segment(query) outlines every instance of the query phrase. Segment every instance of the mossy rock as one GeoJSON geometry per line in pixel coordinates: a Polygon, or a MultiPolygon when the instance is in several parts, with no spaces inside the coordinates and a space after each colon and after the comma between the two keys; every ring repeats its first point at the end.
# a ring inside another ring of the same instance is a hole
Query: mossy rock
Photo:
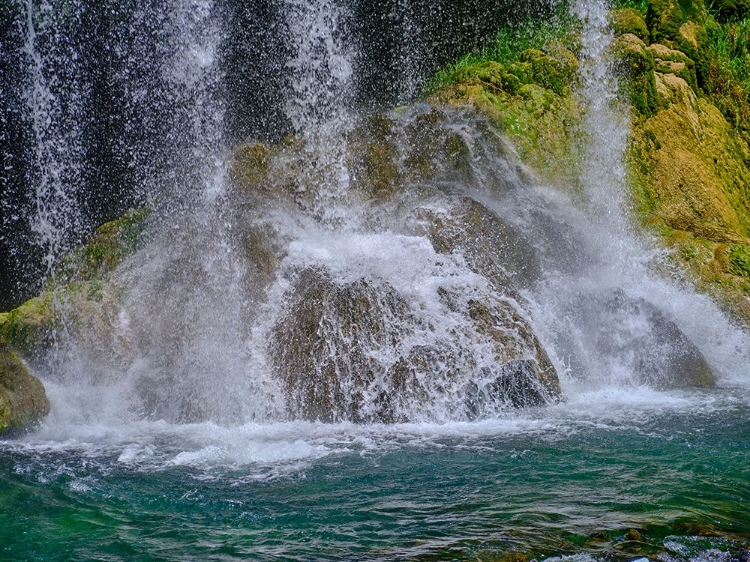
{"type": "Polygon", "coordinates": [[[389,199],[402,188],[404,180],[403,174],[399,165],[399,149],[394,131],[394,124],[389,116],[379,113],[370,116],[362,125],[349,134],[349,147],[348,162],[353,178],[353,188],[360,193],[367,199],[383,201],[389,199]]]}
{"type": "Polygon", "coordinates": [[[569,51],[567,55],[563,49],[557,49],[557,56],[538,50],[528,49],[521,54],[521,60],[531,65],[531,77],[534,83],[551,90],[558,95],[564,95],[577,78],[578,61],[569,51]]]}
{"type": "Polygon", "coordinates": [[[745,275],[745,248],[750,247],[750,146],[709,100],[698,96],[685,80],[673,74],[656,73],[657,90],[666,107],[647,119],[635,122],[627,155],[629,175],[635,203],[646,224],[654,228],[674,250],[672,259],[687,270],[701,288],[715,296],[725,309],[742,323],[750,327],[750,283],[745,275]]]}
{"type": "Polygon", "coordinates": [[[619,37],[613,46],[619,62],[618,67],[621,75],[620,88],[629,101],[634,110],[639,114],[648,117],[654,114],[661,108],[666,105],[658,95],[654,73],[655,63],[653,54],[642,40],[633,34],[628,33],[619,37]]]}
{"type": "Polygon", "coordinates": [[[49,413],[50,405],[43,384],[36,378],[32,376],[18,354],[5,344],[0,343],[0,435],[22,431],[43,419],[49,413]]]}
{"type": "Polygon", "coordinates": [[[646,20],[653,42],[670,42],[678,40],[680,33],[680,28],[689,21],[699,24],[704,24],[707,15],[707,11],[703,0],[649,0],[646,20]]]}
{"type": "Polygon", "coordinates": [[[127,257],[133,254],[142,246],[144,233],[146,226],[146,221],[150,214],[150,210],[142,208],[129,210],[120,218],[106,223],[98,227],[86,243],[65,256],[53,282],[58,283],[91,281],[97,279],[102,279],[110,273],[127,257]]]}
{"type": "Polygon", "coordinates": [[[646,18],[651,36],[652,41],[683,52],[694,62],[697,86],[703,89],[709,89],[711,78],[710,65],[707,55],[706,48],[708,37],[706,29],[707,11],[703,1],[693,0],[650,0],[646,18]]]}
{"type": "Polygon", "coordinates": [[[91,342],[107,339],[112,323],[113,305],[120,298],[120,290],[111,282],[111,274],[123,260],[141,247],[149,211],[142,209],[129,211],[120,219],[103,224],[94,233],[87,243],[71,252],[62,259],[60,267],[46,283],[40,296],[30,299],[15,309],[0,316],[0,340],[10,344],[28,359],[33,360],[45,352],[58,336],[58,329],[63,325],[73,334],[78,334],[91,342]],[[107,322],[101,323],[106,316],[107,322]]]}
{"type": "Polygon", "coordinates": [[[658,43],[654,43],[648,47],[649,53],[653,56],[654,64],[654,71],[663,74],[672,74],[683,79],[694,91],[698,92],[698,85],[694,61],[683,52],[678,50],[672,49],[664,45],[658,43]]]}
{"type": "Polygon", "coordinates": [[[46,349],[51,342],[50,338],[55,325],[55,315],[53,310],[52,295],[46,292],[42,297],[32,298],[8,313],[3,314],[0,318],[0,342],[6,342],[26,355],[46,349]]]}
{"type": "Polygon", "coordinates": [[[259,143],[241,145],[235,150],[232,168],[232,175],[235,181],[245,185],[258,185],[263,183],[267,176],[268,172],[269,148],[265,144],[259,143]]]}
{"type": "MultiPolygon", "coordinates": [[[[479,82],[470,81],[445,87],[433,94],[430,100],[434,105],[472,109],[490,117],[493,124],[509,137],[522,161],[536,171],[542,181],[550,181],[564,189],[578,190],[580,177],[577,172],[583,148],[581,131],[579,125],[582,108],[568,87],[562,96],[536,83],[524,83],[517,77],[518,83],[513,92],[498,91],[479,82]]],[[[520,75],[519,67],[526,67],[525,73],[532,67],[529,63],[518,63],[508,67],[520,75]]]]}
{"type": "Polygon", "coordinates": [[[631,34],[646,42],[650,42],[650,33],[644,17],[638,9],[630,8],[612,10],[609,15],[610,25],[616,36],[631,34]]]}

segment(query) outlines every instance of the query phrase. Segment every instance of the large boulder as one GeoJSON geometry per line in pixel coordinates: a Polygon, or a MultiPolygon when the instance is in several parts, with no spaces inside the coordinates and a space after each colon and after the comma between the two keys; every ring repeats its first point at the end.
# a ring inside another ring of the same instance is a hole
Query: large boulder
{"type": "Polygon", "coordinates": [[[703,354],[667,314],[643,298],[630,296],[620,289],[614,291],[583,295],[573,302],[565,314],[571,325],[560,334],[571,354],[571,369],[574,374],[596,378],[598,370],[620,378],[620,382],[629,382],[646,385],[659,389],[707,388],[714,385],[714,375],[703,354]],[[584,347],[588,352],[584,357],[576,349],[576,339],[584,343],[584,347]]]}
{"type": "Polygon", "coordinates": [[[421,223],[436,252],[443,254],[459,253],[463,256],[471,270],[487,279],[502,293],[515,295],[520,288],[527,288],[541,277],[541,267],[537,253],[530,243],[516,227],[502,219],[483,204],[469,197],[459,197],[444,211],[420,207],[415,212],[416,223],[421,223]]]}
{"type": "Polygon", "coordinates": [[[524,316],[511,301],[487,292],[478,299],[453,288],[438,287],[432,305],[443,311],[438,318],[424,313],[418,303],[410,302],[385,280],[372,277],[349,281],[337,281],[328,272],[313,267],[299,271],[287,295],[288,307],[273,329],[269,352],[275,374],[283,383],[287,398],[290,417],[327,421],[377,422],[385,423],[442,419],[472,419],[494,414],[505,408],[542,405],[559,399],[560,389],[555,370],[524,316]]]}
{"type": "Polygon", "coordinates": [[[32,376],[18,354],[5,344],[0,342],[0,435],[24,430],[40,420],[48,414],[50,407],[43,384],[36,378],[32,376]]]}

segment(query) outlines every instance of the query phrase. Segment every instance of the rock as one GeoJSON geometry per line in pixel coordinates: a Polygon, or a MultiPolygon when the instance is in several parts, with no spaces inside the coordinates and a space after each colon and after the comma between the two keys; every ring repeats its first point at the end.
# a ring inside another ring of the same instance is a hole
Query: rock
{"type": "Polygon", "coordinates": [[[574,302],[568,312],[573,328],[562,339],[570,337],[574,330],[594,351],[595,355],[588,357],[588,365],[572,364],[573,371],[590,372],[599,368],[607,372],[613,372],[638,384],[645,384],[658,389],[706,388],[714,385],[714,376],[702,353],[695,345],[664,312],[644,299],[630,296],[618,289],[610,293],[586,294],[574,302]],[[600,362],[602,366],[596,367],[595,362],[600,362]]]}
{"type": "Polygon", "coordinates": [[[0,343],[0,435],[24,430],[40,420],[49,413],[50,405],[41,381],[31,375],[18,354],[5,344],[0,343]]]}
{"type": "Polygon", "coordinates": [[[457,200],[447,213],[439,213],[429,209],[418,209],[415,214],[418,221],[424,224],[432,245],[438,253],[448,254],[459,251],[466,260],[469,267],[475,272],[491,281],[497,289],[505,294],[515,294],[518,289],[529,286],[540,277],[541,267],[536,252],[520,232],[478,201],[467,197],[462,197],[457,200]]]}
{"type": "Polygon", "coordinates": [[[623,8],[610,11],[610,25],[616,36],[627,34],[632,34],[647,43],[650,39],[650,34],[644,18],[639,10],[632,8],[623,8]]]}
{"type": "Polygon", "coordinates": [[[664,45],[656,43],[648,47],[649,52],[653,55],[654,63],[654,71],[663,74],[672,74],[684,80],[693,88],[697,88],[697,80],[695,72],[695,64],[693,60],[681,51],[672,49],[664,45]]]}
{"type": "Polygon", "coordinates": [[[8,313],[3,314],[0,318],[0,341],[5,341],[24,354],[29,356],[42,351],[47,348],[50,343],[51,332],[55,325],[55,315],[53,310],[52,295],[48,293],[40,297],[32,298],[8,313]]]}
{"type": "Polygon", "coordinates": [[[652,42],[660,42],[664,41],[675,42],[679,41],[681,27],[689,21],[700,24],[704,23],[707,12],[703,0],[649,0],[646,21],[651,34],[652,42]]]}
{"type": "Polygon", "coordinates": [[[712,79],[709,61],[706,55],[706,47],[708,40],[706,24],[707,11],[703,0],[690,0],[678,2],[674,0],[650,0],[646,19],[653,43],[661,43],[672,49],[677,49],[685,53],[695,64],[695,73],[698,86],[702,88],[706,87],[712,79]]]}
{"type": "Polygon", "coordinates": [[[576,80],[578,65],[578,61],[573,53],[559,46],[553,52],[547,52],[531,49],[524,51],[521,55],[521,61],[531,65],[531,81],[543,87],[551,90],[558,95],[563,95],[576,80]]]}
{"type": "Polygon", "coordinates": [[[392,423],[446,417],[452,419],[473,419],[493,414],[505,408],[541,405],[559,399],[560,389],[555,369],[524,318],[509,301],[486,294],[479,300],[441,287],[436,295],[447,316],[462,318],[450,331],[450,337],[439,333],[432,322],[440,321],[424,315],[416,304],[409,302],[383,279],[369,278],[337,283],[325,270],[309,268],[298,273],[287,295],[288,307],[273,329],[269,352],[275,374],[283,382],[290,416],[312,420],[392,423]]]}
{"type": "Polygon", "coordinates": [[[619,85],[628,97],[634,109],[643,116],[650,116],[656,113],[664,104],[658,95],[656,82],[654,74],[655,62],[653,54],[642,40],[634,34],[626,33],[619,37],[614,44],[614,49],[619,61],[619,69],[623,78],[619,85]]]}

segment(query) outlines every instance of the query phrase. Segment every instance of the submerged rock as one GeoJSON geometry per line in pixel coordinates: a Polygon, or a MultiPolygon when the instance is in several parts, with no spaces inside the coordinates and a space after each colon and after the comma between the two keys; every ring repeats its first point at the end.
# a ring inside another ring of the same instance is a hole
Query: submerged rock
{"type": "Polygon", "coordinates": [[[287,296],[290,301],[285,313],[274,328],[269,350],[275,373],[283,382],[287,396],[290,416],[313,420],[393,423],[426,419],[473,419],[496,413],[504,408],[542,405],[559,399],[560,389],[555,370],[528,323],[510,301],[486,293],[481,300],[469,298],[457,291],[439,288],[435,296],[445,312],[442,320],[423,313],[417,303],[409,302],[388,282],[373,277],[339,283],[323,270],[309,268],[299,272],[287,296]],[[443,330],[435,324],[442,321],[447,325],[443,330]]]}
{"type": "Polygon", "coordinates": [[[23,430],[37,422],[49,413],[50,405],[43,384],[36,378],[32,376],[18,354],[5,344],[0,343],[0,435],[10,432],[23,430]]]}

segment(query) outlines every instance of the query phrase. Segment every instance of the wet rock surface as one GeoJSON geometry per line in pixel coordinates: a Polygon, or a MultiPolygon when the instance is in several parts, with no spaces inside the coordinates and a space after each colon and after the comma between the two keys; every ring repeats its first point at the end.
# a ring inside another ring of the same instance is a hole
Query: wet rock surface
{"type": "Polygon", "coordinates": [[[43,384],[36,377],[32,376],[18,354],[5,344],[0,342],[0,435],[22,431],[44,418],[49,413],[50,405],[43,384]]]}
{"type": "Polygon", "coordinates": [[[387,423],[435,419],[447,414],[450,419],[474,419],[497,413],[508,407],[538,406],[559,399],[560,389],[556,371],[526,320],[512,302],[489,294],[483,300],[467,299],[458,292],[437,288],[438,297],[445,308],[444,314],[455,319],[445,331],[434,325],[439,319],[423,316],[416,305],[405,300],[392,286],[380,279],[361,279],[347,283],[337,283],[325,272],[314,268],[300,271],[288,296],[290,301],[286,313],[274,327],[270,353],[276,375],[283,381],[291,417],[325,421],[381,422],[387,423]]]}
{"type": "Polygon", "coordinates": [[[618,289],[613,291],[582,296],[569,311],[571,330],[562,337],[569,340],[567,344],[576,347],[575,339],[586,342],[594,354],[586,356],[586,364],[573,362],[570,369],[580,375],[588,373],[598,364],[602,371],[619,373],[623,380],[660,389],[708,388],[714,385],[714,376],[702,353],[669,316],[643,298],[630,296],[618,289]]]}

